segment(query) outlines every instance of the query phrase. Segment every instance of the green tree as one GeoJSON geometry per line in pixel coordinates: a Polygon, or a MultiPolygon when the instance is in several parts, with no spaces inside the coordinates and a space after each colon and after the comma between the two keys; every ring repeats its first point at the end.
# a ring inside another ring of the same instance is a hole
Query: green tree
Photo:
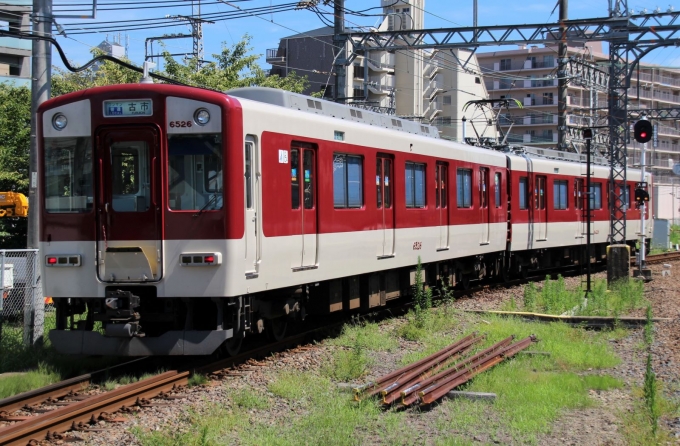
{"type": "MultiPolygon", "coordinates": [[[[214,61],[204,62],[197,71],[197,62],[193,57],[178,61],[167,52],[163,53],[164,70],[157,73],[186,84],[221,91],[240,87],[257,86],[276,88],[297,92],[303,91],[308,85],[307,78],[291,73],[286,77],[270,76],[257,64],[258,55],[249,53],[253,50],[250,45],[251,37],[247,34],[237,43],[228,48],[223,42],[221,53],[213,55],[214,61]]],[[[142,74],[108,61],[104,61],[79,73],[66,72],[55,67],[52,84],[52,97],[92,87],[108,85],[139,82],[142,74]]],[[[96,49],[92,51],[93,57],[102,54],[100,50],[96,49]]]]}
{"type": "MultiPolygon", "coordinates": [[[[30,135],[30,109],[31,97],[30,90],[25,87],[18,87],[4,83],[0,83],[0,191],[13,191],[22,193],[28,197],[28,178],[30,135]]],[[[26,248],[27,218],[6,218],[0,218],[0,246],[4,249],[19,249],[26,248]]]]}

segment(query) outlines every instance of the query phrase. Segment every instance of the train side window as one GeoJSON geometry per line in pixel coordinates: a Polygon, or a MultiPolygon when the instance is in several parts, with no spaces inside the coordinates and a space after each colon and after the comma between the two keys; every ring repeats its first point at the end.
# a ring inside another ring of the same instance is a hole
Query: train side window
{"type": "Polygon", "coordinates": [[[472,193],[471,189],[472,175],[472,171],[468,169],[457,169],[457,206],[459,208],[470,208],[472,205],[472,193]]]}
{"type": "Polygon", "coordinates": [[[488,199],[489,195],[488,186],[488,178],[489,168],[481,168],[480,171],[479,185],[480,197],[480,208],[488,208],[488,199]]]}
{"type": "Polygon", "coordinates": [[[196,134],[194,135],[169,135],[168,140],[168,192],[169,208],[176,211],[185,210],[217,210],[223,208],[222,136],[218,134],[196,134]]]}
{"type": "Polygon", "coordinates": [[[246,209],[253,209],[253,196],[252,198],[253,190],[252,176],[253,152],[253,144],[250,142],[245,142],[245,168],[244,175],[246,198],[246,209]]]}
{"type": "Polygon", "coordinates": [[[621,205],[626,207],[627,208],[631,207],[630,206],[630,185],[626,185],[626,186],[620,188],[619,192],[621,205]]]}
{"type": "Polygon", "coordinates": [[[575,209],[579,210],[583,209],[583,194],[584,188],[582,179],[576,179],[574,187],[575,209]]]}
{"type": "Polygon", "coordinates": [[[591,184],[590,193],[590,209],[602,209],[602,183],[595,183],[591,184]]]}
{"type": "Polygon", "coordinates": [[[305,209],[314,209],[314,187],[315,181],[314,174],[315,176],[314,167],[314,152],[311,150],[304,150],[303,160],[304,178],[304,190],[303,188],[304,195],[303,197],[305,209]]]}
{"type": "Polygon", "coordinates": [[[425,202],[425,164],[409,162],[405,162],[405,180],[406,208],[424,208],[426,203],[425,202]]]}
{"type": "Polygon", "coordinates": [[[535,208],[541,210],[546,208],[546,176],[537,176],[536,179],[535,202],[535,208]]]}
{"type": "Polygon", "coordinates": [[[343,154],[334,154],[333,165],[333,186],[334,206],[336,209],[345,208],[359,208],[363,206],[363,157],[343,154]]]}
{"type": "Polygon", "coordinates": [[[376,204],[378,209],[381,209],[383,205],[382,188],[382,158],[377,158],[376,161],[376,204]]]}
{"type": "Polygon", "coordinates": [[[448,205],[448,164],[438,162],[436,167],[435,174],[435,186],[436,208],[440,208],[445,209],[448,205]]]}
{"type": "Polygon", "coordinates": [[[553,189],[554,209],[559,210],[564,210],[568,208],[568,200],[567,196],[568,186],[568,182],[565,180],[555,180],[553,184],[553,189]]]}
{"type": "Polygon", "coordinates": [[[383,158],[384,174],[383,173],[384,193],[384,205],[386,209],[392,208],[391,191],[392,181],[391,183],[392,164],[392,160],[387,158],[383,158]]]}
{"type": "Polygon", "coordinates": [[[520,177],[519,182],[519,209],[524,210],[528,209],[528,177],[520,177]]]}
{"type": "Polygon", "coordinates": [[[291,200],[292,198],[291,207],[293,209],[300,209],[299,178],[299,149],[291,149],[291,200]]]}
{"type": "Polygon", "coordinates": [[[501,173],[495,173],[494,179],[495,201],[495,207],[498,208],[502,207],[501,199],[502,195],[501,184],[501,173]]]}

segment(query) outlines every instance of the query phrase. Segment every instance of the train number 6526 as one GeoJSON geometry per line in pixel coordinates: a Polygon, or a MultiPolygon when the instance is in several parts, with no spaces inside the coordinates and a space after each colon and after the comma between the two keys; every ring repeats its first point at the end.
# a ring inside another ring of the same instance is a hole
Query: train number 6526
{"type": "Polygon", "coordinates": [[[174,128],[182,127],[183,128],[192,127],[192,121],[170,121],[169,123],[169,127],[174,128]]]}

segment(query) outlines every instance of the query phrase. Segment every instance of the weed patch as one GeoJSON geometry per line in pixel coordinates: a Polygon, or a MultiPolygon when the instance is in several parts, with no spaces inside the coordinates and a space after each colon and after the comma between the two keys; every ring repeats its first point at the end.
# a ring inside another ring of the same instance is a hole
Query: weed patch
{"type": "Polygon", "coordinates": [[[235,392],[232,396],[232,400],[236,406],[245,409],[265,409],[269,407],[269,403],[266,397],[255,392],[249,389],[240,389],[235,392]]]}
{"type": "Polygon", "coordinates": [[[60,376],[55,371],[43,364],[39,364],[38,369],[33,371],[22,373],[16,375],[0,376],[0,399],[15,395],[21,393],[41,387],[60,381],[60,376]]]}
{"type": "Polygon", "coordinates": [[[644,297],[644,286],[640,280],[622,280],[612,285],[611,290],[607,290],[607,284],[605,280],[596,280],[586,300],[584,290],[579,287],[573,290],[567,289],[564,280],[560,275],[555,281],[548,276],[539,289],[534,283],[529,283],[524,287],[521,306],[518,306],[514,298],[502,308],[507,311],[520,310],[530,312],[538,312],[550,314],[565,314],[596,316],[610,316],[617,317],[638,308],[644,307],[647,303],[644,297]]]}

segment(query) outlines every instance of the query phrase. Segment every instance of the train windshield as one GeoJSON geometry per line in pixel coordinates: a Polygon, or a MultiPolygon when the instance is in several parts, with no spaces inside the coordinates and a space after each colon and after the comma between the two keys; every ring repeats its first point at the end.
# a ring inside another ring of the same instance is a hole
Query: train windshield
{"type": "Polygon", "coordinates": [[[169,206],[171,210],[214,210],[221,209],[223,205],[222,146],[221,134],[203,134],[201,135],[170,135],[168,139],[169,179],[169,206]]]}
{"type": "Polygon", "coordinates": [[[44,187],[46,211],[52,213],[76,213],[89,212],[93,207],[93,185],[92,170],[93,166],[92,153],[92,141],[90,137],[72,137],[70,138],[45,138],[44,144],[45,148],[45,157],[44,161],[45,169],[44,187]]]}

